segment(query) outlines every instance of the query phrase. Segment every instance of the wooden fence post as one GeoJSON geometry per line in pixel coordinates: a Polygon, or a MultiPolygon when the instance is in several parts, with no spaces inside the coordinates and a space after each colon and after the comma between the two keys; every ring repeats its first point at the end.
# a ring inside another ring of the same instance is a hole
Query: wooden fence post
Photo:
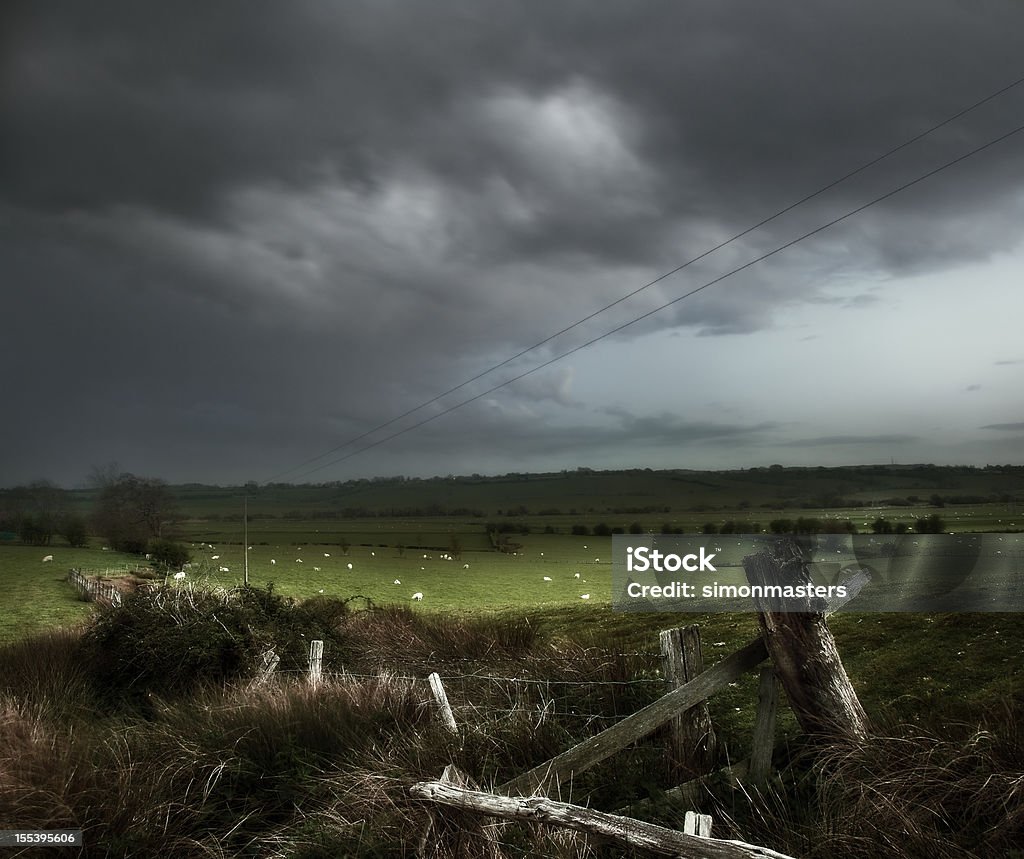
{"type": "Polygon", "coordinates": [[[255,683],[257,685],[262,685],[269,681],[275,670],[281,658],[275,652],[272,647],[263,653],[262,664],[259,670],[255,683]]]}
{"type": "Polygon", "coordinates": [[[438,673],[434,672],[429,675],[428,680],[436,702],[440,710],[442,721],[451,733],[458,733],[458,728],[451,707],[449,703],[440,677],[438,673]]]}
{"type": "Polygon", "coordinates": [[[778,697],[778,689],[774,670],[770,665],[761,669],[758,696],[758,705],[753,733],[751,758],[748,770],[747,781],[758,786],[765,784],[771,776],[778,697]]]}
{"type": "Polygon", "coordinates": [[[685,811],[683,833],[685,834],[708,838],[711,838],[712,817],[709,815],[701,814],[691,811],[685,811]]]}
{"type": "MultiPolygon", "coordinates": [[[[706,702],[702,702],[672,719],[670,724],[669,758],[676,783],[687,781],[709,772],[713,768],[715,755],[715,736],[706,702]]],[[[662,630],[659,635],[665,678],[669,691],[679,688],[704,671],[699,626],[692,625],[675,629],[662,630]]]]}
{"type": "Polygon", "coordinates": [[[322,660],[324,644],[322,640],[312,640],[310,643],[309,660],[309,683],[314,686],[318,684],[321,678],[322,672],[322,660]]]}
{"type": "MultiPolygon", "coordinates": [[[[835,642],[825,620],[826,601],[814,596],[791,597],[770,596],[755,599],[764,640],[801,728],[808,734],[823,734],[860,740],[868,735],[868,720],[842,664],[835,642]]],[[[794,550],[789,557],[762,551],[745,557],[742,563],[751,586],[793,589],[792,593],[808,593],[813,584],[802,557],[794,550]]]]}

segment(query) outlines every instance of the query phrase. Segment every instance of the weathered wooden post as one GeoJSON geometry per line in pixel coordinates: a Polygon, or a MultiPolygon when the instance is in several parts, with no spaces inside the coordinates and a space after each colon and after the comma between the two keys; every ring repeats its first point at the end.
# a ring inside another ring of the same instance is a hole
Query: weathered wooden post
{"type": "Polygon", "coordinates": [[[268,682],[272,676],[280,660],[280,658],[272,647],[262,653],[262,663],[255,681],[255,685],[262,685],[268,682]]]}
{"type": "Polygon", "coordinates": [[[710,815],[696,813],[689,810],[685,812],[683,834],[709,838],[711,837],[712,819],[710,815]]]}
{"type": "MultiPolygon", "coordinates": [[[[672,719],[670,723],[669,758],[676,782],[688,781],[712,770],[715,757],[715,736],[706,702],[702,702],[672,719]]],[[[659,635],[665,677],[669,692],[682,686],[704,671],[699,626],[691,626],[661,631],[659,635]]]]}
{"type": "Polygon", "coordinates": [[[813,593],[813,586],[804,559],[795,551],[791,557],[762,551],[745,557],[743,564],[749,584],[762,589],[763,596],[755,598],[764,641],[801,728],[807,733],[862,739],[868,734],[868,720],[843,666],[833,637],[825,621],[826,601],[818,596],[801,595],[813,593]]]}
{"type": "Polygon", "coordinates": [[[772,772],[772,758],[774,743],[778,697],[778,688],[774,670],[770,665],[761,669],[758,696],[758,704],[753,732],[752,749],[746,782],[756,785],[764,785],[769,779],[772,772]]]}
{"type": "Polygon", "coordinates": [[[429,675],[428,680],[433,694],[440,711],[442,720],[446,727],[453,733],[458,733],[458,728],[451,707],[449,703],[440,677],[438,673],[434,672],[429,675]]]}
{"type": "Polygon", "coordinates": [[[309,681],[311,685],[315,686],[319,683],[322,673],[322,660],[324,644],[322,640],[312,640],[310,643],[309,660],[309,681]]]}

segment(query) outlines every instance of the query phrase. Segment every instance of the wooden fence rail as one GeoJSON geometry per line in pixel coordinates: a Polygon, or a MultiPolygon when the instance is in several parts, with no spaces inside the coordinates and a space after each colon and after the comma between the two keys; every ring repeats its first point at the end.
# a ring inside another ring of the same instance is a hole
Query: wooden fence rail
{"type": "Polygon", "coordinates": [[[567,782],[576,773],[582,772],[652,732],[678,714],[691,708],[725,688],[734,680],[766,659],[768,654],[763,639],[757,638],[690,681],[589,739],[497,788],[497,792],[503,794],[528,794],[567,782]]]}
{"type": "MultiPolygon", "coordinates": [[[[738,841],[716,839],[686,833],[634,819],[553,800],[546,797],[501,796],[463,787],[458,783],[461,779],[453,778],[448,767],[440,780],[418,783],[409,788],[412,796],[452,807],[504,818],[544,823],[586,832],[658,854],[686,859],[794,859],[767,848],[738,841]]],[[[699,831],[708,825],[695,815],[692,821],[693,828],[699,831]]]]}

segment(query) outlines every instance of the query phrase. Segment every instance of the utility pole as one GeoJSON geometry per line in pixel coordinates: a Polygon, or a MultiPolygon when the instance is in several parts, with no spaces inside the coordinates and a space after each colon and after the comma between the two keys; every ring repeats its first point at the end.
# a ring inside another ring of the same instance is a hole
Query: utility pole
{"type": "Polygon", "coordinates": [[[247,520],[247,502],[248,488],[246,487],[244,496],[243,519],[243,553],[244,560],[243,564],[244,574],[244,583],[247,588],[249,584],[248,557],[248,543],[247,520]]]}

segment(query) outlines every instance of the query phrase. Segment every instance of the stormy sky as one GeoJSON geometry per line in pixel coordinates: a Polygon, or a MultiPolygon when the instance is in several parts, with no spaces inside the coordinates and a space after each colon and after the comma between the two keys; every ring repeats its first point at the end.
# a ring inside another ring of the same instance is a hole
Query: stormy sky
{"type": "Polygon", "coordinates": [[[1023,77],[1024,6],[1017,2],[770,2],[411,2],[40,2],[5,4],[0,30],[0,357],[0,486],[44,478],[72,487],[104,463],[174,482],[327,481],[363,476],[554,470],[579,467],[734,468],[773,464],[1024,463],[1024,133],[1015,134],[862,211],[505,387],[492,388],[660,307],[1012,131],[1024,122],[1024,83],[714,253],[383,429],[375,429],[575,323],[1023,77]]]}

